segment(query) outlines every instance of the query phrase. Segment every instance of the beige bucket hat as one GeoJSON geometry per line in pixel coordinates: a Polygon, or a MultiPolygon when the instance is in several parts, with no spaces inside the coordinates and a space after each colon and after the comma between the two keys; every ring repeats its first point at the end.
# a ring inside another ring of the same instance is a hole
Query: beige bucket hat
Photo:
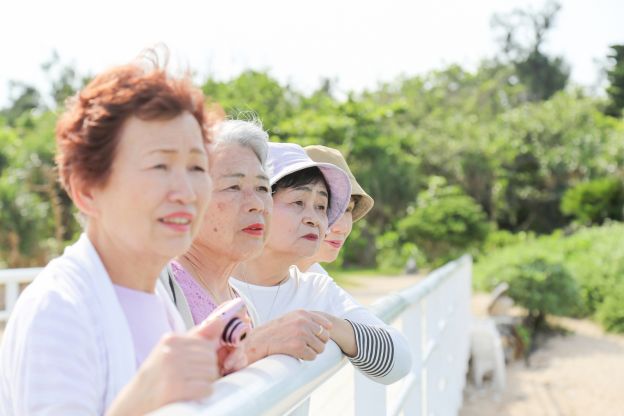
{"type": "Polygon", "coordinates": [[[336,166],[343,170],[347,175],[351,184],[351,196],[358,196],[352,213],[354,222],[362,218],[371,210],[374,204],[373,198],[367,194],[359,184],[353,175],[344,157],[338,150],[321,145],[312,145],[304,148],[307,154],[313,161],[321,163],[328,163],[336,166]]]}

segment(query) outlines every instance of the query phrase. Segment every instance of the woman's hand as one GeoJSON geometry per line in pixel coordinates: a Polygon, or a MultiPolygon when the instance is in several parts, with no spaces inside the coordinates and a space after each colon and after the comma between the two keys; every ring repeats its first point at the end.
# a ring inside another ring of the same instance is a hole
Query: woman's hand
{"type": "Polygon", "coordinates": [[[329,331],[332,327],[331,322],[319,313],[302,310],[296,310],[254,329],[247,337],[245,341],[245,350],[250,364],[272,354],[286,354],[304,360],[314,360],[318,354],[324,351],[325,345],[329,338],[329,331]]]}
{"type": "Polygon", "coordinates": [[[218,340],[224,325],[200,325],[181,335],[172,333],[164,336],[155,347],[143,363],[135,376],[126,387],[122,390],[109,409],[107,415],[143,414],[157,409],[172,402],[200,399],[212,393],[212,383],[220,377],[217,356],[218,340]]]}

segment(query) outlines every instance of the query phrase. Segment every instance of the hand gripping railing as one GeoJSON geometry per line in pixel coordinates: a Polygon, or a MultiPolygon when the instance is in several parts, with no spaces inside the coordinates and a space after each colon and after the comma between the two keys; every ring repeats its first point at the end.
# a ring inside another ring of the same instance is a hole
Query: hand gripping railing
{"type": "MultiPolygon", "coordinates": [[[[388,324],[401,317],[403,332],[412,348],[413,364],[411,371],[401,382],[401,389],[393,402],[387,403],[386,386],[374,383],[356,371],[355,376],[354,409],[357,416],[399,415],[456,415],[460,407],[469,357],[469,339],[472,260],[468,255],[431,272],[424,280],[409,288],[382,298],[371,306],[374,313],[388,324]]],[[[347,362],[336,345],[330,341],[324,353],[311,362],[301,361],[282,355],[270,356],[216,382],[211,396],[203,401],[171,404],[154,414],[160,415],[263,415],[306,414],[309,404],[307,400],[314,390],[339,370],[347,362]]],[[[313,395],[313,400],[323,399],[313,395]]]]}

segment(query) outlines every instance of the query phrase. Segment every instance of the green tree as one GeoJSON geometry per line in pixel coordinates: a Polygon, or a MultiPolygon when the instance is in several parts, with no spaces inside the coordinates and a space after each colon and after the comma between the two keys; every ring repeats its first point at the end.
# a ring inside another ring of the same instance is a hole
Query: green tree
{"type": "Polygon", "coordinates": [[[609,83],[609,85],[606,90],[609,100],[609,104],[606,109],[606,114],[616,117],[622,117],[622,109],[624,109],[624,44],[619,44],[610,46],[612,51],[609,57],[612,62],[611,68],[607,70],[607,76],[609,83]]]}
{"type": "Polygon", "coordinates": [[[489,227],[484,212],[476,202],[462,191],[459,187],[447,184],[445,179],[440,177],[431,177],[427,189],[419,194],[415,204],[408,211],[408,215],[398,221],[397,228],[405,242],[414,242],[432,264],[440,264],[478,247],[487,238],[489,227]]]}
{"type": "Polygon", "coordinates": [[[549,1],[542,11],[536,12],[518,9],[504,15],[495,15],[492,20],[492,27],[500,33],[499,38],[505,59],[513,65],[519,81],[527,86],[528,100],[533,101],[541,101],[547,99],[565,87],[569,78],[569,69],[561,57],[550,57],[542,51],[548,33],[554,26],[555,18],[561,7],[559,3],[549,1]]]}
{"type": "Polygon", "coordinates": [[[572,216],[582,224],[586,225],[597,224],[601,224],[608,219],[619,221],[623,220],[624,198],[624,185],[620,179],[614,178],[602,178],[593,181],[581,183],[571,188],[566,191],[561,202],[561,210],[563,214],[572,216]]]}

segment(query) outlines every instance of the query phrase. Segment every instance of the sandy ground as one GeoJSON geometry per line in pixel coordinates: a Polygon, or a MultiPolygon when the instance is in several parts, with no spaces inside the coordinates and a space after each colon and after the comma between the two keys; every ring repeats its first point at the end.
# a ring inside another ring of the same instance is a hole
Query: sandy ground
{"type": "Polygon", "coordinates": [[[469,384],[465,394],[465,403],[460,416],[491,416],[542,415],[546,416],[593,415],[609,416],[624,415],[624,336],[606,334],[596,325],[586,320],[558,319],[556,323],[572,332],[570,334],[553,336],[531,356],[529,368],[522,362],[515,362],[507,367],[507,386],[502,395],[495,394],[492,389],[487,387],[480,391],[469,384]]]}

